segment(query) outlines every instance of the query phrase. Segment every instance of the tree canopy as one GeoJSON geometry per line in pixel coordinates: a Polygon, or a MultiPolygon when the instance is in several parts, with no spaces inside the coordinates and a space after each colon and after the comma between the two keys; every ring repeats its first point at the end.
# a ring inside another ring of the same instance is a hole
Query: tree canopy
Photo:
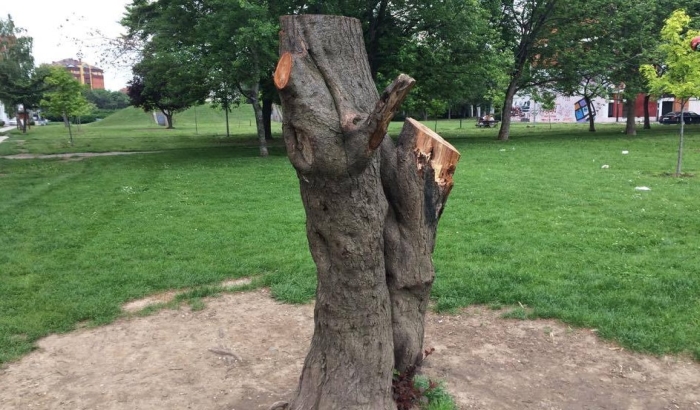
{"type": "MultiPolygon", "coordinates": [[[[581,95],[590,102],[597,97],[609,97],[612,88],[624,87],[628,110],[633,110],[637,94],[648,91],[638,69],[642,63],[658,63],[656,49],[663,20],[675,8],[686,8],[692,15],[700,12],[700,0],[446,0],[438,2],[425,0],[328,0],[284,0],[280,1],[248,0],[233,2],[222,0],[132,0],[121,23],[128,29],[130,44],[141,44],[141,59],[168,53],[182,54],[206,69],[203,80],[209,99],[226,109],[239,101],[252,102],[257,118],[261,118],[260,101],[269,105],[276,96],[270,85],[270,75],[276,61],[278,17],[285,14],[331,14],[354,17],[360,19],[371,75],[380,88],[402,71],[416,79],[416,86],[401,110],[417,117],[432,112],[444,112],[464,104],[498,106],[503,117],[498,139],[508,140],[513,99],[516,93],[531,93],[538,89],[548,89],[567,95],[581,95]]],[[[629,115],[627,133],[635,133],[634,117],[629,115]]],[[[592,115],[589,129],[596,129],[592,115]]]]}
{"type": "Polygon", "coordinates": [[[167,128],[174,128],[173,115],[205,100],[207,93],[205,86],[205,72],[199,65],[195,63],[186,51],[178,53],[154,53],[147,55],[133,68],[134,78],[128,82],[127,93],[133,106],[142,108],[146,111],[160,110],[167,119],[167,128]]]}
{"type": "MultiPolygon", "coordinates": [[[[9,114],[13,114],[17,110],[21,108],[25,113],[29,110],[37,107],[44,91],[44,78],[49,74],[46,69],[39,69],[35,67],[32,51],[33,39],[23,34],[24,30],[15,26],[12,18],[9,14],[6,20],[0,19],[0,98],[9,114]]],[[[26,132],[27,126],[27,121],[23,121],[23,131],[26,132]]]]}

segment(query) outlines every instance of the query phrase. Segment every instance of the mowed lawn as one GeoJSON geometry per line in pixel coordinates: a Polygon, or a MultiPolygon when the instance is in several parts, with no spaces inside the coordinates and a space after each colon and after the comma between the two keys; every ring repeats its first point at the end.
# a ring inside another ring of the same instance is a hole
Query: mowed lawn
{"type": "MultiPolygon", "coordinates": [[[[254,277],[251,287],[269,286],[278,299],[296,303],[311,300],[315,289],[315,273],[305,237],[304,217],[296,176],[279,143],[279,124],[269,158],[259,158],[253,127],[242,131],[248,114],[240,112],[241,131],[230,138],[223,136],[220,123],[192,127],[190,110],[178,120],[183,129],[167,131],[137,119],[141,112],[128,110],[116,115],[136,117],[132,122],[117,122],[112,116],[99,123],[83,126],[73,148],[60,145],[68,139],[59,125],[37,128],[25,136],[15,134],[0,146],[0,153],[133,150],[163,150],[159,153],[82,159],[0,160],[0,363],[15,359],[30,350],[37,339],[49,333],[106,323],[120,316],[122,303],[168,289],[189,289],[185,301],[201,307],[201,297],[222,291],[216,285],[228,278],[254,277]]],[[[439,227],[435,259],[437,278],[433,294],[436,309],[449,310],[476,303],[505,308],[512,317],[557,317],[573,325],[595,328],[601,336],[615,340],[627,348],[656,354],[689,353],[700,359],[700,127],[688,126],[684,171],[699,176],[669,177],[675,166],[678,128],[657,126],[634,137],[623,136],[619,125],[599,126],[599,133],[589,134],[583,126],[515,125],[511,142],[496,142],[496,129],[476,129],[473,122],[438,121],[437,129],[462,152],[453,190],[439,227]]],[[[394,135],[401,124],[391,124],[394,135]]]]}

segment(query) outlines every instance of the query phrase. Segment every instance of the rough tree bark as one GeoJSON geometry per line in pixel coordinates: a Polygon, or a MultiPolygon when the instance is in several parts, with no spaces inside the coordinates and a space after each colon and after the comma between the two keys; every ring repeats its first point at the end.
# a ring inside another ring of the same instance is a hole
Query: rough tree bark
{"type": "Polygon", "coordinates": [[[379,96],[373,82],[363,41],[361,24],[358,20],[339,16],[306,15],[281,17],[280,57],[274,79],[284,108],[283,134],[289,159],[297,171],[302,199],[307,215],[307,236],[312,256],[316,264],[318,281],[316,296],[314,333],[296,394],[287,407],[294,410],[347,409],[385,410],[396,408],[392,395],[392,369],[403,370],[421,361],[424,317],[434,273],[431,257],[434,246],[437,223],[452,185],[452,178],[459,153],[432,131],[411,119],[407,121],[396,145],[386,134],[389,122],[414,83],[412,78],[402,74],[379,96]]]}

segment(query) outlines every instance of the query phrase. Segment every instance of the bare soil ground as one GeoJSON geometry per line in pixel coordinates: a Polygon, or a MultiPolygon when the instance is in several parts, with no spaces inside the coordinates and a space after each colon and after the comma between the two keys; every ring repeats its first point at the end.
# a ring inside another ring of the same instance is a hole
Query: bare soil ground
{"type": "MultiPolygon", "coordinates": [[[[262,290],[248,293],[228,294],[208,300],[206,309],[193,312],[187,308],[164,310],[150,316],[124,319],[104,327],[78,330],[69,334],[50,336],[40,341],[36,351],[0,370],[0,409],[118,409],[122,410],[179,409],[236,410],[267,409],[272,403],[287,398],[295,387],[313,329],[313,305],[294,306],[276,303],[262,290]]],[[[455,315],[430,314],[427,319],[426,345],[437,349],[426,362],[425,374],[444,381],[462,409],[700,409],[700,364],[684,357],[657,358],[625,351],[610,343],[599,340],[592,330],[572,329],[553,320],[523,321],[501,319],[500,312],[474,306],[455,315]]]]}

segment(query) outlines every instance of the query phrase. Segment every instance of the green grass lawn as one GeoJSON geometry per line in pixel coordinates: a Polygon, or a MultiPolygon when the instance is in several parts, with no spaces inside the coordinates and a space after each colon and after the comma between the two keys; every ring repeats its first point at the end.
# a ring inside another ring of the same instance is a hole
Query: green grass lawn
{"type": "MultiPolygon", "coordinates": [[[[45,154],[71,152],[140,151],[186,148],[197,148],[227,145],[256,144],[256,129],[251,105],[244,104],[232,110],[229,116],[229,131],[230,137],[226,138],[226,124],[224,111],[206,106],[200,106],[175,115],[174,120],[175,129],[167,129],[156,124],[151,114],[147,114],[143,110],[131,107],[117,112],[100,121],[73,127],[74,145],[70,145],[68,129],[61,123],[54,122],[47,126],[33,127],[26,135],[18,131],[11,131],[12,138],[0,145],[0,156],[22,153],[45,154]]],[[[273,134],[281,135],[281,125],[273,122],[273,134]]]]}
{"type": "MultiPolygon", "coordinates": [[[[50,130],[60,126],[38,127],[25,136],[12,133],[8,147],[0,143],[1,152],[61,152],[159,149],[163,153],[70,160],[0,160],[0,364],[30,351],[35,340],[49,333],[70,331],[79,324],[102,325],[121,315],[120,306],[126,301],[168,289],[192,289],[192,299],[219,291],[213,286],[226,278],[254,276],[254,286],[270,286],[275,297],[288,302],[307,302],[315,291],[315,274],[305,238],[304,215],[295,174],[278,143],[272,147],[270,158],[259,158],[252,127],[228,139],[221,136],[221,125],[198,125],[199,136],[188,126],[189,111],[177,122],[182,128],[171,132],[148,123],[128,124],[114,116],[83,128],[73,149],[55,144],[64,137],[50,130]],[[93,141],[79,148],[80,139],[93,141]]],[[[433,294],[437,310],[449,310],[475,303],[507,307],[526,306],[513,312],[513,316],[559,318],[573,325],[589,327],[631,349],[658,354],[687,352],[700,359],[700,177],[673,178],[666,175],[674,170],[678,127],[656,127],[633,138],[622,135],[620,126],[605,125],[594,135],[581,126],[515,125],[511,142],[495,142],[496,129],[476,129],[473,122],[441,121],[436,127],[462,152],[453,190],[440,225],[435,256],[437,279],[433,294]],[[651,187],[651,191],[636,191],[639,186],[651,187]]],[[[700,174],[700,127],[687,127],[685,172],[700,174]]],[[[138,118],[141,112],[129,110],[114,115],[138,118]]]]}

